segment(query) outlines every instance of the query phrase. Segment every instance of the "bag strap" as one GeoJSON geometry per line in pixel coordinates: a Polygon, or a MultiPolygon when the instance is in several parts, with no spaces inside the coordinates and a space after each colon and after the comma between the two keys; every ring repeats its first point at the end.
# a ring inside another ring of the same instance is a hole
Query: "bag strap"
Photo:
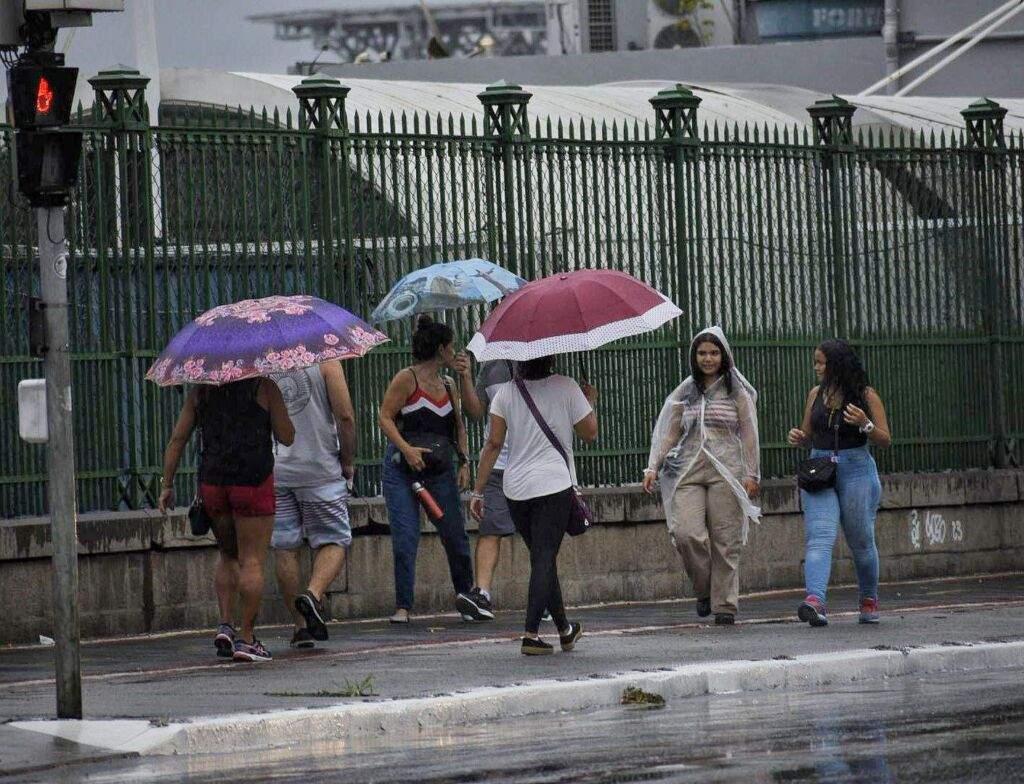
{"type": "Polygon", "coordinates": [[[528,408],[542,431],[556,450],[562,457],[566,464],[567,468],[571,469],[568,456],[564,448],[540,413],[522,378],[516,377],[514,381],[528,408]]]}

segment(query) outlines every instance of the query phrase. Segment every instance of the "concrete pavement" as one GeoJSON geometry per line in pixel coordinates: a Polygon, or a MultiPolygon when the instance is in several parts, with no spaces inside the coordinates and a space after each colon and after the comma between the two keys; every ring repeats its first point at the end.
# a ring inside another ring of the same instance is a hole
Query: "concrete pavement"
{"type": "MultiPolygon", "coordinates": [[[[200,721],[294,709],[413,700],[500,688],[505,702],[511,691],[564,680],[566,709],[590,682],[647,674],[709,671],[733,662],[730,677],[742,685],[755,672],[776,672],[768,686],[786,686],[777,673],[809,656],[827,656],[839,675],[854,662],[872,662],[865,673],[896,674],[892,662],[926,645],[930,656],[969,643],[1024,641],[1024,574],[888,584],[881,589],[883,623],[876,628],[856,624],[856,592],[846,587],[831,593],[832,625],[814,630],[796,621],[794,611],[801,592],[787,591],[744,598],[736,628],[715,627],[694,617],[692,601],[615,605],[578,609],[571,614],[583,622],[587,632],[575,652],[547,657],[522,657],[515,642],[522,617],[502,612],[492,624],[465,624],[453,616],[421,617],[407,627],[394,627],[381,620],[331,624],[331,640],[309,654],[287,650],[288,628],[261,629],[260,634],[276,656],[269,665],[237,665],[215,659],[209,631],[84,644],[85,710],[90,719],[140,719],[135,728],[169,723],[168,738],[176,722],[187,721],[196,729],[200,721]],[[342,693],[371,677],[373,696],[345,698],[342,693]]],[[[0,650],[0,718],[7,721],[53,716],[52,651],[37,646],[0,650]]],[[[3,752],[22,728],[0,727],[0,770],[30,765],[3,752]]],[[[990,652],[1013,667],[1019,660],[1019,646],[1010,645],[990,652]]],[[[106,747],[134,754],[128,725],[122,725],[124,742],[106,747]]],[[[86,743],[79,753],[96,756],[88,735],[77,736],[86,743]]],[[[62,755],[73,758],[75,749],[63,749],[62,755]]]]}

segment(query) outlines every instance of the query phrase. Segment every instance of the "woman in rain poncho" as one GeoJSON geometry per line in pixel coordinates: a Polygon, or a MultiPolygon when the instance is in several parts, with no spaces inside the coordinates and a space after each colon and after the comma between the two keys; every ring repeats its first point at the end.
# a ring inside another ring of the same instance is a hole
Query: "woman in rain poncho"
{"type": "Polygon", "coordinates": [[[760,477],[759,444],[756,408],[757,392],[735,367],[727,339],[720,327],[710,327],[693,338],[689,351],[691,373],[666,400],[653,431],[649,462],[644,475],[644,488],[651,493],[658,479],[671,538],[694,585],[698,616],[705,617],[714,611],[716,624],[732,624],[738,607],[738,556],[747,539],[748,520],[758,521],[761,510],[750,501],[758,492],[760,477]]]}

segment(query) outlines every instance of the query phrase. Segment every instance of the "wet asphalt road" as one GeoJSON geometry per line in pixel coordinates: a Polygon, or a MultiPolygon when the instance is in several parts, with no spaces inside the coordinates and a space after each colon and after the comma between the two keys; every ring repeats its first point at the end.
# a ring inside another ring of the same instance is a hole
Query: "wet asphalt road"
{"type": "Polygon", "coordinates": [[[325,743],[259,753],[107,761],[12,779],[19,782],[220,782],[227,780],[254,782],[421,782],[433,784],[464,782],[525,783],[700,782],[966,782],[1007,784],[1024,780],[1024,691],[1019,670],[903,679],[815,693],[766,693],[689,698],[656,710],[623,707],[584,714],[558,714],[443,732],[428,731],[397,746],[392,738],[347,744],[325,743]]]}

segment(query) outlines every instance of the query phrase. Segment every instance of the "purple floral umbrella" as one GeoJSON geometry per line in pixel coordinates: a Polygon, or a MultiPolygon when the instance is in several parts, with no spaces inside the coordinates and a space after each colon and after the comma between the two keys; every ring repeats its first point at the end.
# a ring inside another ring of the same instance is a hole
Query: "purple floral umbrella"
{"type": "Polygon", "coordinates": [[[341,307],[308,295],[274,296],[216,307],[204,313],[178,332],[147,372],[146,378],[162,386],[190,383],[220,385],[249,378],[298,369],[329,361],[362,356],[372,348],[389,340],[386,335],[341,307]]]}

